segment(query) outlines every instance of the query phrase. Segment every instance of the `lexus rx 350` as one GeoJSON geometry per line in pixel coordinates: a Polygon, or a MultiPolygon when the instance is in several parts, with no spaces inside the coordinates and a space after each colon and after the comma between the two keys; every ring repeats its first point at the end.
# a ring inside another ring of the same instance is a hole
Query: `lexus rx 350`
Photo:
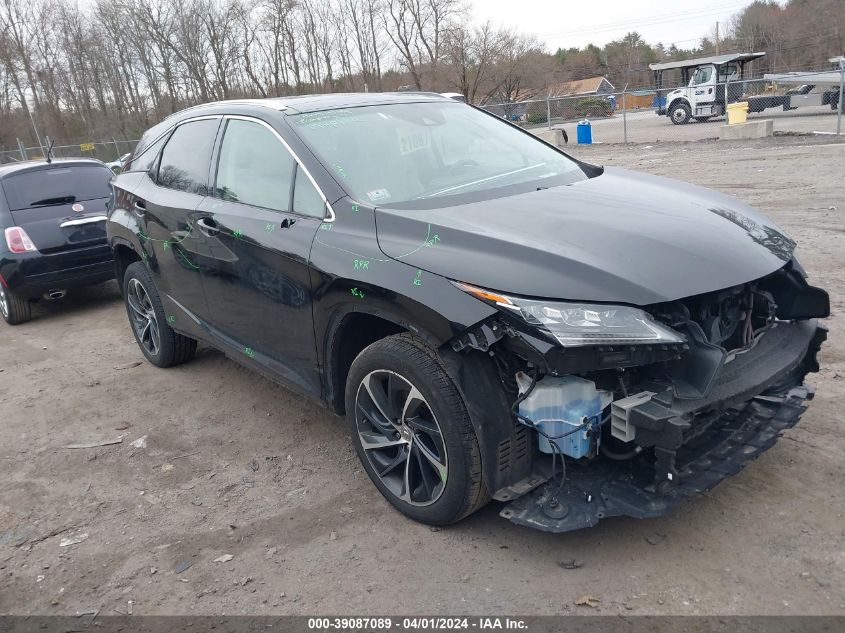
{"type": "Polygon", "coordinates": [[[107,227],[132,329],[146,359],[163,368],[189,360],[199,340],[220,349],[237,361],[344,414],[361,463],[377,488],[401,513],[430,524],[455,523],[493,498],[505,502],[500,514],[518,523],[550,531],[576,530],[613,515],[658,516],[691,495],[711,488],[772,445],[783,430],[795,424],[812,392],[803,379],[812,370],[826,330],[814,319],[829,315],[828,294],[811,286],[793,254],[794,242],[762,214],[729,196],[673,180],[580,162],[494,115],[437,95],[403,93],[334,95],[213,103],[181,111],[147,131],[114,186],[114,202],[107,227]]]}

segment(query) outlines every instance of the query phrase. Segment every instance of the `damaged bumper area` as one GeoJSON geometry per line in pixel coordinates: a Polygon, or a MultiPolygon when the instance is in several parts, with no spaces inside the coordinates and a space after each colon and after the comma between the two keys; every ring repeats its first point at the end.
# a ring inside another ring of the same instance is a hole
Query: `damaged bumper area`
{"type": "Polygon", "coordinates": [[[515,523],[551,532],[563,532],[593,526],[601,519],[614,516],[648,518],[663,515],[688,498],[711,489],[774,445],[782,432],[796,424],[814,392],[802,382],[806,373],[817,370],[816,353],[826,336],[826,330],[813,320],[777,327],[769,339],[735,367],[728,366],[718,377],[710,396],[705,400],[675,400],[666,392],[628,410],[628,417],[640,437],[638,446],[652,448],[625,462],[603,459],[581,464],[568,463],[563,485],[556,479],[507,505],[500,514],[515,523]]]}
{"type": "MultiPolygon", "coordinates": [[[[612,345],[559,345],[564,334],[551,330],[557,341],[510,318],[470,332],[459,344],[484,351],[495,358],[504,390],[510,394],[515,430],[511,439],[498,445],[495,481],[487,481],[494,499],[509,502],[499,514],[515,523],[550,532],[564,532],[592,526],[613,515],[648,518],[664,515],[686,499],[709,490],[773,446],[784,430],[796,425],[814,391],[804,383],[807,373],[818,371],[817,354],[828,332],[815,318],[829,314],[827,294],[806,284],[797,268],[791,268],[739,287],[646,308],[653,322],[639,314],[634,317],[663,338],[658,344],[612,345]]],[[[545,316],[563,314],[570,307],[559,304],[543,309],[545,316]]],[[[608,309],[613,325],[630,323],[608,309]]],[[[577,307],[571,313],[580,318],[586,310],[577,307]]],[[[583,324],[571,317],[566,323],[583,324]]]]}
{"type": "Polygon", "coordinates": [[[630,460],[599,459],[583,463],[568,463],[563,486],[557,478],[505,506],[500,515],[515,523],[551,532],[563,532],[593,526],[601,519],[614,516],[645,518],[661,516],[688,498],[709,490],[773,446],[783,431],[796,425],[814,391],[803,383],[806,373],[818,370],[816,354],[826,337],[826,329],[812,320],[780,325],[767,334],[755,349],[724,367],[717,377],[707,399],[677,400],[668,389],[627,410],[627,419],[636,430],[636,446],[646,449],[630,460]]]}

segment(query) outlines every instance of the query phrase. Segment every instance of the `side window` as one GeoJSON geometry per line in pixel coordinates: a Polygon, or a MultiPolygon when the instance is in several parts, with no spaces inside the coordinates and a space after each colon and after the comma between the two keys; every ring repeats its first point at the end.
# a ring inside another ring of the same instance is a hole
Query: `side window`
{"type": "Polygon", "coordinates": [[[273,133],[259,123],[235,119],[230,119],[227,125],[220,151],[215,188],[215,195],[224,199],[278,211],[288,211],[295,161],[289,152],[273,133]]]}
{"type": "Polygon", "coordinates": [[[182,124],[176,128],[163,150],[158,173],[158,184],[164,187],[201,195],[207,195],[208,191],[207,185],[210,160],[219,121],[218,119],[205,119],[182,124]]]}
{"type": "Polygon", "coordinates": [[[151,177],[155,178],[155,170],[156,160],[161,149],[169,135],[165,134],[153,144],[148,146],[144,151],[137,159],[133,159],[129,170],[130,172],[149,171],[151,177]]]}
{"type": "Polygon", "coordinates": [[[739,75],[737,66],[733,65],[726,66],[722,66],[719,73],[718,78],[718,82],[724,82],[730,79],[732,80],[738,78],[739,75]]]}
{"type": "Polygon", "coordinates": [[[300,214],[321,218],[325,217],[325,203],[315,187],[307,176],[301,169],[297,168],[295,182],[293,205],[293,211],[300,214]]]}

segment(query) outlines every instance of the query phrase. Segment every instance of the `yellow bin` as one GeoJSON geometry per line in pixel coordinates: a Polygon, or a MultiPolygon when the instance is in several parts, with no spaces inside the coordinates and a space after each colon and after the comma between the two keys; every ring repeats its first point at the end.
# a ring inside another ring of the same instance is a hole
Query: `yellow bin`
{"type": "Polygon", "coordinates": [[[747,121],[748,106],[748,102],[735,102],[727,105],[727,119],[729,125],[744,123],[747,121]]]}

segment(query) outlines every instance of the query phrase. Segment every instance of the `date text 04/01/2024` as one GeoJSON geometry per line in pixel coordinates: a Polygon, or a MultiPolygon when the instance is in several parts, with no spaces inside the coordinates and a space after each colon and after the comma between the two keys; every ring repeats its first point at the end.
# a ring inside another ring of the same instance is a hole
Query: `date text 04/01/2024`
{"type": "Polygon", "coordinates": [[[387,617],[350,617],[330,618],[320,617],[308,619],[308,629],[313,630],[343,630],[347,631],[364,630],[390,630],[395,628],[402,630],[493,630],[497,629],[520,630],[528,628],[526,622],[520,618],[484,617],[467,618],[463,617],[426,617],[408,617],[398,620],[387,617]]]}

